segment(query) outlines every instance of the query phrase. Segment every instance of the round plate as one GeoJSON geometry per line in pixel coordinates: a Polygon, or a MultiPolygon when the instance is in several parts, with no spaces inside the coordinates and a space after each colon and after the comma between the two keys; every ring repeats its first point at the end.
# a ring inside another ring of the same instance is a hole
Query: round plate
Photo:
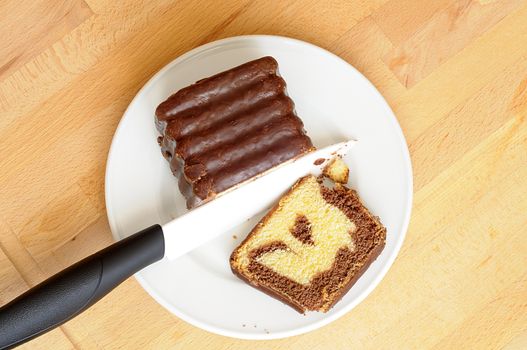
{"type": "MultiPolygon", "coordinates": [[[[258,216],[188,254],[173,261],[163,260],[136,274],[136,278],[150,295],[179,318],[208,331],[228,336],[249,339],[271,339],[301,334],[325,325],[348,312],[368,295],[382,279],[393,262],[403,242],[410,215],[412,198],[412,174],[408,148],[395,116],[383,98],[371,83],[350,65],[332,53],[311,44],[288,38],[272,36],[240,36],[213,42],[194,49],[173,61],[156,74],[138,93],[127,109],[116,131],[109,154],[106,172],[106,204],[109,223],[115,239],[120,239],[154,223],[165,223],[185,212],[183,198],[156,141],[158,134],[154,125],[154,111],[157,105],[175,91],[200,79],[263,56],[270,55],[277,59],[281,74],[287,83],[287,89],[296,106],[296,110],[315,146],[321,147],[351,138],[359,141],[345,159],[350,167],[350,185],[357,190],[367,206],[387,226],[387,243],[382,253],[340,302],[327,313],[309,313],[304,316],[278,301],[247,285],[232,274],[229,265],[229,255],[257,222],[258,216]]],[[[200,232],[180,232],[185,235],[194,235],[200,232]]]]}

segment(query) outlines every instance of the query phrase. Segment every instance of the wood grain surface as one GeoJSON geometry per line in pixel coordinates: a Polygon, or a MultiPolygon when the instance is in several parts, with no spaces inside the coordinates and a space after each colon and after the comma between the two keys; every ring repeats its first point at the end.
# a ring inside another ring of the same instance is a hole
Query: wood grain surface
{"type": "Polygon", "coordinates": [[[209,41],[240,34],[277,34],[310,41],[339,55],[363,72],[378,88],[395,111],[409,144],[414,170],[414,206],[407,238],[391,270],[373,293],[354,310],[332,324],[305,335],[282,340],[251,342],[218,336],[190,326],[161,307],[131,278],[85,313],[53,331],[21,347],[29,349],[363,349],[527,349],[527,2],[523,0],[452,0],[268,1],[260,0],[212,1],[4,0],[0,2],[0,286],[0,304],[7,301],[57,271],[111,243],[103,196],[105,163],[114,130],[131,98],[156,71],[184,52],[209,41]]]}

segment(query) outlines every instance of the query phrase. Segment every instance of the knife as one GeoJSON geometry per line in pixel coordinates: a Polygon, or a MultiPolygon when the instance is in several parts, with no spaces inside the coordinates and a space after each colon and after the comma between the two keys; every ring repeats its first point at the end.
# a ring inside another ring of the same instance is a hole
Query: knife
{"type": "Polygon", "coordinates": [[[285,163],[243,183],[219,195],[214,199],[161,226],[157,224],[129,236],[82,260],[49,278],[0,308],[0,350],[19,345],[60,325],[79,314],[95,303],[129,277],[144,268],[164,258],[174,259],[200,246],[255,215],[274,204],[298,179],[308,174],[319,175],[329,160],[335,156],[344,156],[356,141],[351,140],[326,147],[285,163]],[[236,208],[236,213],[232,214],[232,208],[236,208]]]}

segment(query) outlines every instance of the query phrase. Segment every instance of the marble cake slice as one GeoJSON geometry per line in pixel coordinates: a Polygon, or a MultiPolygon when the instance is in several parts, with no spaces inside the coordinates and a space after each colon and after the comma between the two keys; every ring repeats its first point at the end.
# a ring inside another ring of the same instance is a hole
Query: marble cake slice
{"type": "Polygon", "coordinates": [[[172,172],[179,178],[179,189],[187,200],[187,207],[191,208],[210,200],[220,193],[269,170],[280,164],[304,154],[314,149],[310,139],[306,134],[302,122],[295,113],[294,103],[287,95],[285,81],[279,76],[277,61],[271,57],[263,57],[199,81],[178,91],[156,108],[156,125],[161,135],[159,142],[164,156],[169,161],[172,172]]]}
{"type": "Polygon", "coordinates": [[[355,191],[336,182],[332,188],[325,186],[312,175],[299,180],[287,194],[283,196],[279,202],[254,228],[247,237],[233,252],[230,259],[231,268],[234,273],[249,284],[288,304],[300,312],[313,311],[327,312],[352,286],[382,251],[385,244],[386,230],[377,218],[373,216],[363,204],[355,191]]]}

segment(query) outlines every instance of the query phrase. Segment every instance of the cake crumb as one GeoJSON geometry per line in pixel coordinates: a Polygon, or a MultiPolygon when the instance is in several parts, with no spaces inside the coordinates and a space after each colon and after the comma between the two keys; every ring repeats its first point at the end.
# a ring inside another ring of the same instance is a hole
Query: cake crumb
{"type": "Polygon", "coordinates": [[[316,166],[320,165],[325,162],[325,158],[319,158],[314,161],[314,165],[316,165],[316,166]]]}
{"type": "Polygon", "coordinates": [[[236,240],[238,238],[237,235],[233,235],[232,238],[236,240]]]}
{"type": "Polygon", "coordinates": [[[349,180],[349,169],[345,162],[343,161],[341,157],[334,157],[326,166],[323,171],[322,176],[326,177],[336,183],[346,184],[349,180]]]}

